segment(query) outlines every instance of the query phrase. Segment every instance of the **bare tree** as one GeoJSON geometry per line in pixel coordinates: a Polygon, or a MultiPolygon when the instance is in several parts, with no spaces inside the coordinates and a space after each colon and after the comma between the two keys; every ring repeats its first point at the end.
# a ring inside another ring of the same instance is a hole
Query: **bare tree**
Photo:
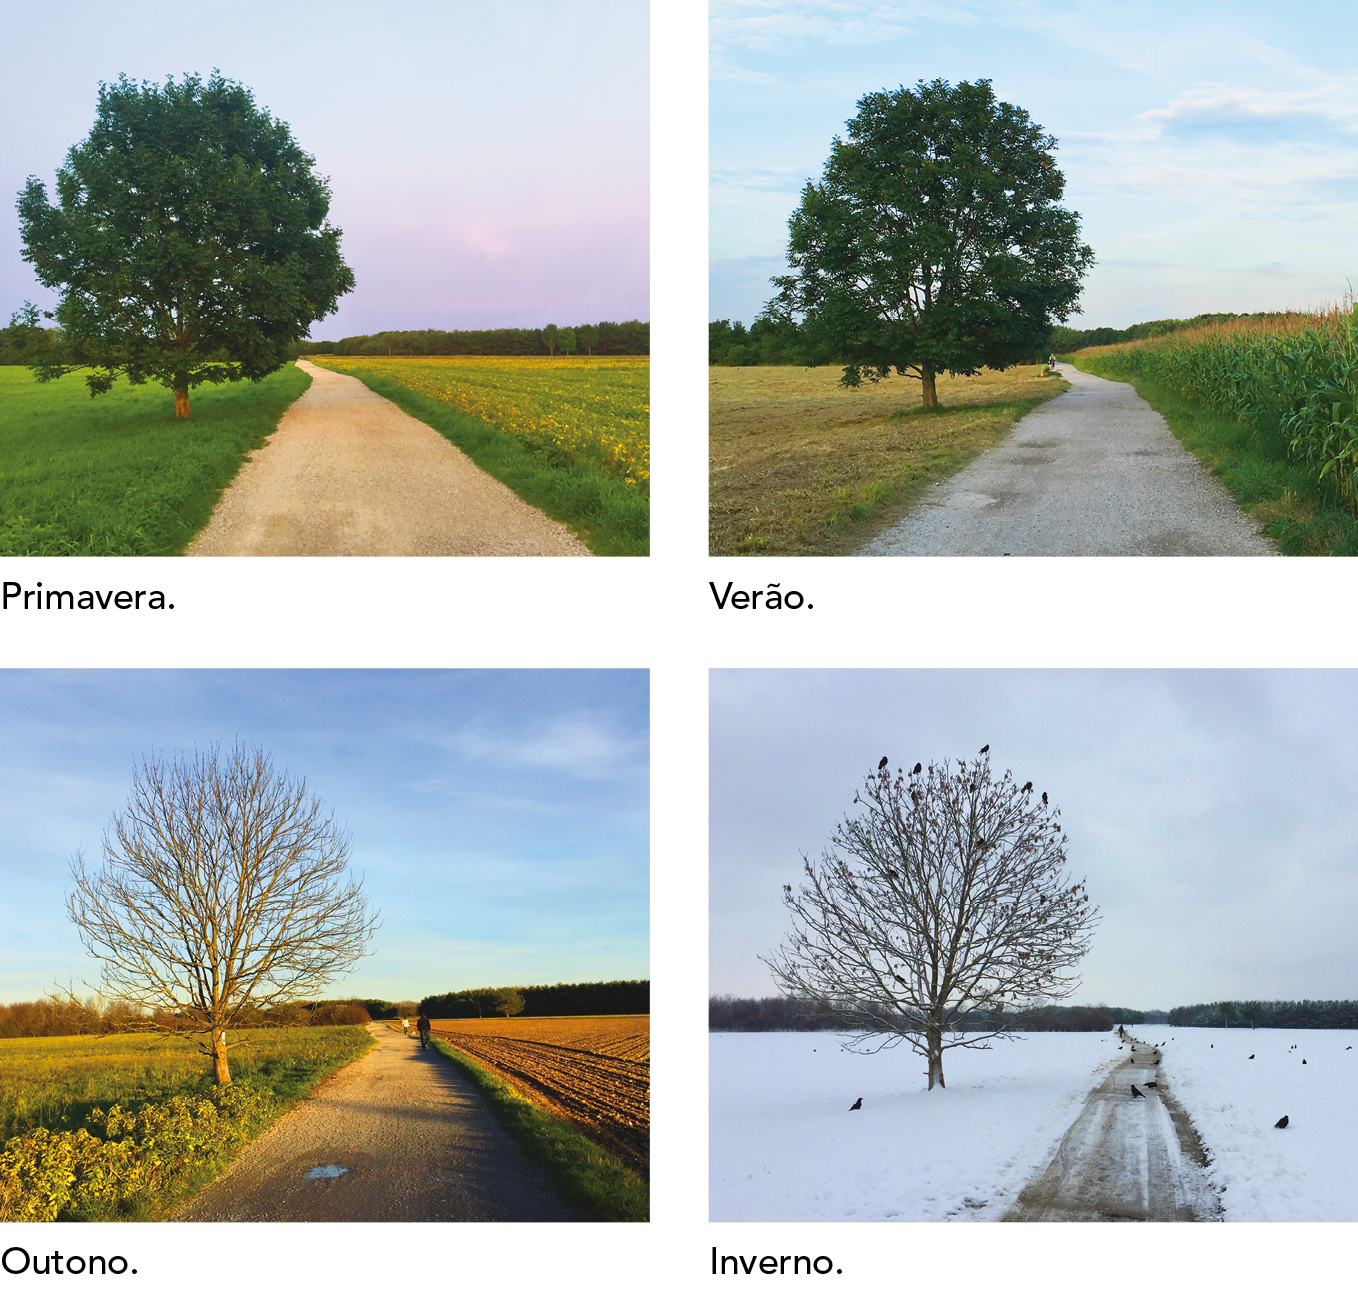
{"type": "Polygon", "coordinates": [[[785,885],[783,899],[795,926],[768,964],[782,992],[804,1000],[855,1034],[844,1043],[851,1050],[874,1052],[905,1042],[928,1059],[928,1087],[943,1086],[942,1052],[951,1047],[981,1047],[1008,1030],[1005,1013],[1071,994],[1079,982],[1067,974],[1085,954],[1098,909],[1090,908],[1084,882],[1070,882],[1065,870],[1067,838],[1045,793],[1036,801],[1030,783],[1018,788],[1011,773],[993,780],[988,754],[970,762],[934,764],[906,775],[879,768],[854,799],[863,812],[840,822],[818,864],[803,857],[807,881],[797,892],[785,885]]]}
{"type": "Polygon", "coordinates": [[[67,910],[89,952],[101,962],[103,992],[139,1008],[147,1028],[163,1027],[153,1013],[169,1014],[179,1032],[203,1035],[200,1049],[213,1060],[216,1083],[230,1083],[227,1033],[248,1017],[314,994],[357,963],[378,925],[358,882],[348,874],[349,838],[308,794],[305,783],[277,770],[264,750],[237,745],[226,755],[216,748],[187,760],[143,759],[124,812],[115,816],[103,842],[103,869],[92,873],[78,854],[71,864],[74,888],[67,898],[67,910]]]}

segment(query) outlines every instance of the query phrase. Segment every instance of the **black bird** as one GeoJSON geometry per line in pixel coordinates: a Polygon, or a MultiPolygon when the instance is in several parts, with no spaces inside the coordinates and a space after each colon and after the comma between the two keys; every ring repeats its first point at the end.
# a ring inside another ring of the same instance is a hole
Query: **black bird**
{"type": "Polygon", "coordinates": [[[888,757],[883,756],[880,761],[878,767],[879,771],[885,769],[888,764],[888,757]]]}
{"type": "Polygon", "coordinates": [[[1032,781],[1028,781],[1024,786],[1022,790],[1024,792],[1031,792],[1033,785],[1032,781]]]}
{"type": "Polygon", "coordinates": [[[1158,1083],[1154,1081],[1151,1081],[1144,1084],[1145,1087],[1158,1090],[1158,1083]]]}
{"type": "Polygon", "coordinates": [[[1253,1054],[1252,1053],[1248,1059],[1255,1059],[1255,1055],[1253,1054]]]}
{"type": "Polygon", "coordinates": [[[1351,1045],[1345,1048],[1346,1052],[1348,1050],[1352,1050],[1351,1045]]]}
{"type": "Polygon", "coordinates": [[[850,1111],[860,1110],[862,1104],[861,1095],[850,1108],[850,1111]]]}
{"type": "Polygon", "coordinates": [[[917,775],[921,773],[922,769],[922,762],[917,762],[912,773],[913,775],[917,775]]]}
{"type": "Polygon", "coordinates": [[[1305,1058],[1303,1058],[1302,1063],[1302,1064],[1306,1064],[1307,1062],[1305,1058]]]}
{"type": "Polygon", "coordinates": [[[1134,1083],[1131,1087],[1131,1094],[1133,1098],[1140,1098],[1144,1099],[1144,1093],[1139,1090],[1134,1083]]]}
{"type": "Polygon", "coordinates": [[[1289,1116],[1284,1114],[1274,1126],[1279,1129],[1284,1129],[1288,1126],[1289,1120],[1289,1116]]]}
{"type": "Polygon", "coordinates": [[[1042,801],[1045,807],[1048,803],[1048,795],[1046,791],[1042,792],[1042,801]]]}
{"type": "Polygon", "coordinates": [[[987,744],[981,748],[979,754],[982,755],[987,754],[991,745],[987,744]]]}

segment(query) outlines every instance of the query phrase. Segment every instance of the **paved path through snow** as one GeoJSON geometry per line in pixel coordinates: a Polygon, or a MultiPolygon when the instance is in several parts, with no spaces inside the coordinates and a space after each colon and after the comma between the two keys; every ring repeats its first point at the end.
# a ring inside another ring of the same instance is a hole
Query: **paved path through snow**
{"type": "Polygon", "coordinates": [[[1139,397],[1131,386],[1082,373],[1066,363],[1057,366],[1074,388],[1034,409],[1017,423],[1008,439],[939,486],[908,515],[857,552],[862,555],[1276,555],[1276,548],[1241,510],[1228,491],[1170,433],[1163,418],[1139,397]]]}
{"type": "Polygon", "coordinates": [[[255,450],[221,498],[209,522],[186,550],[187,555],[383,556],[590,555],[589,549],[564,525],[549,518],[478,467],[443,436],[367,388],[360,380],[299,360],[298,367],[312,375],[314,383],[286,412],[265,446],[255,450]]]}
{"type": "Polygon", "coordinates": [[[1128,1039],[1129,1053],[1088,1096],[1080,1115],[1066,1133],[1048,1167],[1024,1188],[1003,1221],[1195,1221],[1216,1216],[1216,1200],[1204,1174],[1202,1148],[1192,1125],[1169,1093],[1168,1082],[1155,1047],[1128,1039]],[[1133,1083],[1144,1091],[1142,1098],[1131,1095],[1133,1083]],[[1157,1088],[1145,1088],[1146,1080],[1157,1083],[1157,1088]]]}
{"type": "Polygon", "coordinates": [[[549,1183],[503,1133],[473,1085],[442,1056],[376,1022],[368,1027],[380,1046],[340,1071],[243,1151],[221,1177],[173,1213],[174,1221],[441,1222],[470,1221],[544,1222],[576,1220],[576,1214],[556,1196],[549,1183]]]}

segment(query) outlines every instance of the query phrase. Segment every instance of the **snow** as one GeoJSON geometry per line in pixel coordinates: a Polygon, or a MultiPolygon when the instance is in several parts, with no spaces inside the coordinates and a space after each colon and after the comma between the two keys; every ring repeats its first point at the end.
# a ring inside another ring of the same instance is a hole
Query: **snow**
{"type": "MultiPolygon", "coordinates": [[[[947,1090],[925,1091],[924,1060],[902,1046],[870,1057],[844,1052],[834,1033],[718,1034],[710,1035],[710,1218],[715,1221],[880,1221],[995,1220],[1004,1215],[1024,1185],[1044,1168],[1090,1091],[1120,1055],[1115,1036],[1103,1034],[1031,1034],[1019,1042],[996,1042],[990,1051],[955,1049],[943,1055],[947,1090]],[[861,1111],[847,1109],[861,1095],[861,1111]]],[[[1350,1107],[1358,1082],[1358,1031],[1203,1029],[1140,1026],[1135,1036],[1161,1046],[1165,1084],[1196,1126],[1210,1159],[1207,1173],[1227,1221],[1358,1221],[1358,1117],[1350,1107]],[[1287,1113],[1287,1129],[1272,1126],[1287,1113]]]]}
{"type": "Polygon", "coordinates": [[[1194,1123],[1209,1155],[1208,1178],[1219,1191],[1223,1218],[1228,1221],[1358,1221],[1358,1119],[1352,1105],[1358,1079],[1358,1030],[1196,1029],[1136,1026],[1136,1037],[1160,1044],[1172,1092],[1194,1123]],[[1272,1126],[1286,1113],[1289,1127],[1279,1130],[1272,1126]]]}
{"type": "Polygon", "coordinates": [[[845,1053],[836,1034],[820,1033],[718,1033],[710,1036],[710,1219],[716,1221],[876,1221],[995,1220],[1002,1216],[1025,1183],[1047,1163],[1096,1081],[1118,1058],[1116,1038],[1106,1034],[1032,1034],[1019,1041],[996,1041],[991,1050],[955,1049],[944,1052],[945,1090],[926,1091],[925,1059],[903,1046],[873,1055],[845,1053]],[[849,1106],[861,1095],[863,1109],[849,1113],[849,1106]]]}

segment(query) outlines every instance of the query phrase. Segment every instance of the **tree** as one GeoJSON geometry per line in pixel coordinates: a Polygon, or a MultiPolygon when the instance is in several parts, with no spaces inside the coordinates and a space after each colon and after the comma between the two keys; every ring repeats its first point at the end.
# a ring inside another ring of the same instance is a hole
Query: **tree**
{"type": "Polygon", "coordinates": [[[950,85],[937,80],[914,88],[867,94],[848,124],[848,141],[836,137],[820,184],[808,183],[789,223],[789,262],[795,273],[773,279],[780,292],[765,310],[770,318],[804,317],[810,340],[824,344],[847,363],[842,383],[850,387],[897,372],[921,380],[924,408],[937,406],[937,373],[973,375],[983,367],[1002,369],[1043,351],[1051,324],[1071,314],[1094,253],[1079,242],[1079,216],[1058,206],[1065,183],[1050,154],[1057,144],[1019,108],[996,100],[988,80],[950,85]]]}
{"type": "MultiPolygon", "coordinates": [[[[88,951],[102,963],[102,991],[146,1013],[159,1009],[177,1019],[177,1032],[206,1036],[199,1049],[212,1058],[216,1083],[230,1083],[226,1034],[248,1016],[312,996],[358,962],[378,924],[357,881],[347,873],[350,840],[307,792],[305,782],[276,771],[266,752],[237,745],[226,755],[216,748],[187,760],[143,759],[124,812],[115,816],[103,842],[103,869],[90,871],[79,854],[71,863],[74,885],[66,907],[88,951]]],[[[164,1028],[145,1016],[144,1028],[164,1028]]]]}
{"type": "Polygon", "coordinates": [[[549,324],[542,329],[542,337],[549,350],[549,356],[554,356],[555,351],[558,341],[559,333],[559,329],[556,324],[549,324]]]}
{"type": "Polygon", "coordinates": [[[599,341],[599,329],[597,325],[591,324],[583,324],[575,329],[575,335],[578,343],[586,347],[587,356],[592,356],[592,351],[599,341]]]}
{"type": "Polygon", "coordinates": [[[496,995],[496,1009],[502,1012],[506,1019],[522,1012],[525,1006],[525,1000],[518,990],[511,988],[502,988],[495,991],[496,995]]]}
{"type": "Polygon", "coordinates": [[[569,356],[574,354],[577,342],[576,334],[573,328],[567,327],[560,330],[558,339],[560,348],[563,354],[569,356]]]}
{"type": "Polygon", "coordinates": [[[930,763],[927,772],[891,775],[887,768],[870,775],[855,800],[862,810],[840,822],[818,864],[803,858],[807,882],[796,892],[784,885],[783,902],[793,915],[793,929],[768,964],[780,989],[857,1034],[844,1041],[848,1050],[876,1052],[904,1042],[928,1058],[928,1087],[943,1086],[942,1051],[952,1047],[982,1047],[1011,1028],[1004,1014],[1069,995],[1079,983],[1066,975],[1086,952],[1096,915],[1082,882],[1069,882],[1060,811],[1016,784],[1010,772],[995,781],[988,754],[972,761],[930,763]]]}
{"type": "Polygon", "coordinates": [[[86,377],[92,396],[110,390],[118,371],[137,384],[153,379],[174,391],[177,416],[189,416],[189,391],[201,383],[261,379],[290,359],[290,348],[354,286],[353,274],[340,258],[340,230],[327,224],[330,190],[284,124],[255,106],[250,90],[215,73],[206,83],[194,74],[161,87],[120,77],[115,86],[101,83],[96,121],[87,140],[71,149],[56,177],[57,205],[50,205],[44,185],[32,176],[17,199],[24,253],[42,283],[63,293],[55,314],[66,342],[61,355],[39,354],[33,365],[39,380],[53,379],[83,366],[95,369],[86,377]]]}

